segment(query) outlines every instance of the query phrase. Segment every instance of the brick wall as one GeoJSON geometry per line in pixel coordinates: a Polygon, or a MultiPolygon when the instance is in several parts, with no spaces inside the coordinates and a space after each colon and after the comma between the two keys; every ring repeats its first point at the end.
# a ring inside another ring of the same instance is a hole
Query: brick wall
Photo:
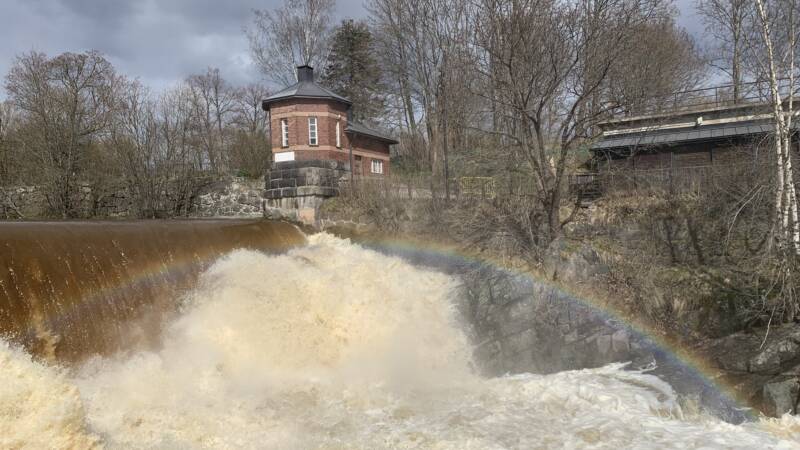
{"type": "Polygon", "coordinates": [[[314,148],[309,146],[308,125],[308,117],[313,116],[317,117],[318,131],[318,146],[335,146],[335,125],[338,120],[341,126],[341,143],[343,148],[348,147],[347,137],[344,132],[347,122],[347,112],[345,106],[341,103],[329,101],[305,99],[291,99],[293,100],[275,103],[270,107],[271,115],[271,126],[272,132],[271,141],[273,149],[277,151],[281,151],[281,119],[288,119],[289,131],[289,142],[290,150],[297,146],[307,148],[314,148]]]}
{"type": "MultiPolygon", "coordinates": [[[[271,105],[271,141],[273,152],[293,151],[297,160],[324,159],[349,162],[350,145],[348,133],[344,131],[347,126],[347,110],[345,105],[334,101],[306,99],[290,99],[271,105]],[[308,121],[309,116],[317,117],[318,143],[313,146],[309,144],[308,121]],[[289,147],[282,147],[281,119],[287,120],[289,128],[289,147]],[[340,124],[340,147],[336,146],[336,122],[340,124]]],[[[361,175],[376,175],[371,173],[371,159],[381,159],[384,165],[383,175],[389,174],[389,145],[383,141],[366,136],[358,135],[354,141],[353,154],[362,157],[361,175]]]]}

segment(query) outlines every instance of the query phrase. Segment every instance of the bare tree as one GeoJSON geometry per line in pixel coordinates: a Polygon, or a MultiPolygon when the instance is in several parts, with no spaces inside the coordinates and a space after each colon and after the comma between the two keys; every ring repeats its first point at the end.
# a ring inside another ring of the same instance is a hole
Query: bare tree
{"type": "Polygon", "coordinates": [[[163,137],[160,133],[157,115],[157,105],[146,88],[136,81],[128,84],[120,99],[120,110],[111,133],[111,141],[118,165],[122,168],[122,175],[137,213],[141,217],[155,217],[166,208],[163,203],[164,197],[162,193],[168,189],[167,183],[172,175],[172,162],[163,147],[163,137]]]}
{"type": "Polygon", "coordinates": [[[693,40],[686,31],[677,27],[672,17],[666,17],[661,20],[645,23],[632,30],[630,44],[617,63],[611,67],[607,83],[608,87],[607,98],[614,102],[624,106],[625,111],[633,114],[657,110],[662,107],[670,107],[669,99],[675,98],[677,92],[688,90],[697,86],[705,73],[705,65],[696,48],[693,40]]]}
{"type": "Polygon", "coordinates": [[[507,138],[530,170],[536,207],[530,210],[531,223],[541,228],[533,233],[541,236],[544,244],[558,237],[568,218],[561,216],[563,187],[570,157],[579,145],[589,138],[594,124],[618,104],[609,104],[602,94],[613,68],[630,48],[631,38],[640,27],[667,14],[666,4],[660,1],[618,0],[587,0],[575,3],[565,3],[548,0],[483,0],[476,5],[476,49],[481,60],[480,72],[494,88],[491,92],[511,126],[507,129],[493,130],[507,138]]]}
{"type": "Polygon", "coordinates": [[[205,74],[191,76],[186,79],[186,86],[191,98],[194,135],[198,143],[204,150],[204,155],[200,169],[207,169],[213,172],[222,173],[227,170],[226,138],[228,122],[232,116],[235,103],[235,92],[222,77],[218,68],[208,68],[205,74]]]}
{"type": "Polygon", "coordinates": [[[11,99],[24,114],[29,132],[25,134],[25,147],[40,166],[48,191],[48,200],[54,213],[63,217],[75,217],[79,193],[79,185],[88,153],[107,130],[112,120],[116,98],[116,92],[120,81],[111,64],[96,52],[78,54],[66,53],[51,59],[42,54],[32,52],[18,57],[6,79],[6,87],[11,99]]]}
{"type": "Polygon", "coordinates": [[[286,0],[283,6],[273,11],[255,10],[252,24],[246,31],[252,55],[256,63],[266,78],[284,86],[292,84],[296,81],[296,66],[307,65],[323,69],[326,63],[331,29],[331,20],[335,6],[335,0],[286,0]]]}
{"type": "Polygon", "coordinates": [[[727,75],[733,87],[733,99],[734,103],[739,101],[741,94],[741,86],[743,79],[743,61],[747,39],[745,35],[747,31],[745,21],[752,10],[752,3],[747,0],[697,0],[697,10],[703,18],[706,25],[706,31],[717,41],[713,51],[714,56],[711,61],[713,66],[727,75]]]}
{"type": "Polygon", "coordinates": [[[12,177],[16,178],[18,174],[19,170],[17,162],[18,156],[14,154],[15,147],[13,142],[15,139],[14,132],[19,126],[19,114],[14,105],[11,101],[4,101],[0,103],[0,186],[7,185],[15,181],[12,177]]]}
{"type": "Polygon", "coordinates": [[[401,0],[372,0],[368,5],[371,15],[371,21],[381,52],[382,63],[391,80],[387,84],[400,88],[395,95],[390,95],[403,113],[403,122],[412,132],[417,131],[421,133],[427,147],[427,167],[438,177],[445,180],[451,177],[448,159],[452,141],[463,122],[459,114],[464,112],[463,103],[469,99],[469,89],[465,88],[473,74],[469,69],[475,65],[464,61],[470,57],[468,50],[470,36],[469,3],[463,0],[432,1],[428,0],[413,2],[401,0]]]}
{"type": "Polygon", "coordinates": [[[417,122],[418,106],[412,97],[414,91],[413,72],[413,61],[411,47],[410,36],[405,33],[406,23],[410,21],[404,2],[399,0],[374,0],[366,4],[370,14],[370,23],[376,43],[377,52],[384,74],[387,78],[387,100],[390,106],[394,108],[402,118],[399,122],[406,129],[413,133],[417,132],[417,122]]]}
{"type": "Polygon", "coordinates": [[[232,166],[240,174],[252,177],[259,177],[264,173],[271,159],[271,151],[270,144],[267,138],[269,134],[267,113],[261,108],[261,101],[269,95],[269,90],[261,84],[249,84],[236,90],[232,123],[234,136],[229,148],[232,166]]]}

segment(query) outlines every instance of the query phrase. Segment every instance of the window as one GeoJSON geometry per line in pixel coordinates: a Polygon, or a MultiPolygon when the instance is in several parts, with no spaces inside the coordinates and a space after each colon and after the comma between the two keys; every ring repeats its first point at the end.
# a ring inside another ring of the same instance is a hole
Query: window
{"type": "Polygon", "coordinates": [[[308,121],[309,127],[309,145],[318,145],[317,130],[317,117],[309,117],[308,121]]]}
{"type": "Polygon", "coordinates": [[[371,169],[372,173],[378,174],[382,174],[383,172],[383,161],[374,159],[371,162],[371,169]]]}
{"type": "Polygon", "coordinates": [[[336,135],[335,134],[336,143],[336,147],[341,148],[341,138],[340,121],[337,120],[336,125],[335,131],[336,135]]]}
{"type": "Polygon", "coordinates": [[[282,138],[281,143],[282,147],[288,147],[289,143],[289,132],[288,119],[281,119],[280,124],[281,122],[281,134],[282,138]]]}

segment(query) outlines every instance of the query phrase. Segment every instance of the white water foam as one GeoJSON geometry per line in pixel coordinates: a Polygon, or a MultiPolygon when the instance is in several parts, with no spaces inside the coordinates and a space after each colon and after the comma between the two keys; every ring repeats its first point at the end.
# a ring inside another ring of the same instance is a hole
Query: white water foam
{"type": "Polygon", "coordinates": [[[219,449],[368,449],[733,448],[800,448],[800,421],[792,417],[736,426],[705,416],[683,416],[671,388],[654,376],[623,370],[620,365],[542,376],[526,374],[485,380],[472,373],[469,342],[454,321],[451,297],[455,280],[323,234],[310,237],[309,245],[276,257],[250,251],[236,251],[222,258],[206,272],[184,313],[167,330],[161,350],[90,361],[69,379],[60,371],[33,362],[23,353],[3,345],[0,354],[0,448],[86,448],[96,442],[108,448],[219,449]]]}
{"type": "Polygon", "coordinates": [[[76,386],[67,380],[62,370],[46,366],[32,360],[28,354],[0,340],[0,448],[5,449],[83,449],[97,447],[98,439],[88,429],[85,411],[76,386]]]}

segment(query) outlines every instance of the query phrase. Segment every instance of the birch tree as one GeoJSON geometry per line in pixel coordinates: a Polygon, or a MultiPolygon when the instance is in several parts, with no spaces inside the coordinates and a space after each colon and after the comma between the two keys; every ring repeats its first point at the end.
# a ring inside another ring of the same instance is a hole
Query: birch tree
{"type": "Polygon", "coordinates": [[[797,6],[795,0],[778,0],[771,2],[767,0],[755,0],[756,19],[754,25],[761,40],[760,45],[754,45],[755,52],[753,58],[754,62],[769,86],[769,98],[775,130],[774,145],[777,178],[775,199],[779,244],[792,248],[795,253],[800,253],[800,230],[793,164],[793,131],[795,80],[795,57],[798,27],[797,6]]]}

